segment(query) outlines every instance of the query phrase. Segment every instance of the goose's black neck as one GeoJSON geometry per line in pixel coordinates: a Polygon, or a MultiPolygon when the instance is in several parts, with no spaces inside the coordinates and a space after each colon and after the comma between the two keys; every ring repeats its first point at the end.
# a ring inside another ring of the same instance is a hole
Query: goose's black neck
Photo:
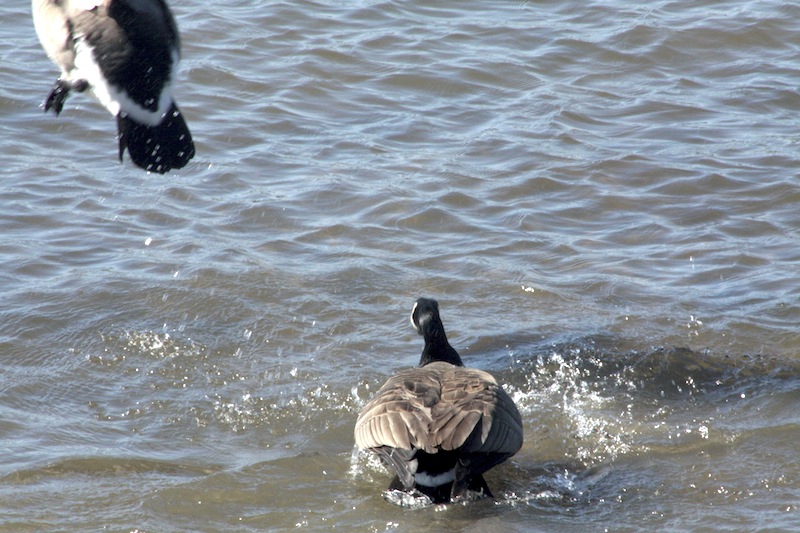
{"type": "Polygon", "coordinates": [[[419,333],[423,337],[425,342],[420,361],[420,366],[437,361],[447,362],[457,366],[464,366],[459,354],[449,343],[438,311],[438,303],[434,300],[420,298],[417,303],[412,314],[412,322],[419,333]]]}

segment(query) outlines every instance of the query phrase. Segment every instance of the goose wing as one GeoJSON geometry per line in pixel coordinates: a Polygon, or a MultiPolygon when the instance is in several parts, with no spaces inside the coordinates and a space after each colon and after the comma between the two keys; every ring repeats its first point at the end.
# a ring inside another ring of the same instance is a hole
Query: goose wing
{"type": "Polygon", "coordinates": [[[356,423],[355,432],[356,443],[361,449],[387,447],[409,450],[420,449],[428,453],[436,453],[439,449],[448,450],[462,449],[468,453],[497,453],[510,455],[518,451],[522,443],[522,425],[520,416],[513,402],[490,374],[481,370],[459,367],[443,362],[434,362],[419,368],[404,370],[390,378],[362,410],[356,423]]]}
{"type": "Polygon", "coordinates": [[[375,396],[366,405],[360,413],[355,426],[355,439],[358,446],[363,449],[385,447],[398,448],[407,450],[422,449],[430,453],[435,453],[436,445],[430,434],[433,423],[433,407],[439,403],[441,398],[441,385],[436,372],[423,372],[424,368],[412,368],[398,373],[388,379],[375,396]]]}
{"type": "Polygon", "coordinates": [[[454,410],[455,414],[440,417],[447,424],[436,432],[442,436],[442,448],[447,450],[459,448],[464,453],[513,455],[521,448],[523,436],[521,416],[514,402],[492,375],[484,371],[470,368],[454,367],[443,376],[442,405],[454,410]]]}

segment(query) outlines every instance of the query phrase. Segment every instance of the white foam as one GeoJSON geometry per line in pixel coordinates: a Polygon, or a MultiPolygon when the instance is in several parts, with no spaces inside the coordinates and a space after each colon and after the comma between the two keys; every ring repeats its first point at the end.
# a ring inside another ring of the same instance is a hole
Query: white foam
{"type": "Polygon", "coordinates": [[[415,475],[415,482],[419,485],[430,487],[437,487],[453,481],[455,480],[455,469],[450,470],[433,476],[423,472],[417,472],[415,475]]]}

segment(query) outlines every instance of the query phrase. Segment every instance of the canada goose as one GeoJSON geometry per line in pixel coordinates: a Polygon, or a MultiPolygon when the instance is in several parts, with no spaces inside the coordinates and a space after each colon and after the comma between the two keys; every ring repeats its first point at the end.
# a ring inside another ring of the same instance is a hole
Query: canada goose
{"type": "Polygon", "coordinates": [[[175,22],[165,0],[32,0],[33,19],[37,34],[45,51],[62,72],[44,104],[45,113],[52,108],[58,116],[70,91],[82,92],[89,89],[100,102],[117,119],[120,162],[126,147],[134,164],[147,170],[162,173],[185,166],[195,153],[192,137],[184,120],[171,95],[171,86],[179,57],[180,40],[175,22]]]}
{"type": "Polygon", "coordinates": [[[419,298],[412,309],[411,323],[425,341],[419,367],[401,371],[390,378],[359,413],[354,432],[356,445],[377,454],[385,465],[396,474],[388,489],[412,493],[416,490],[430,498],[433,503],[455,502],[482,496],[492,496],[482,474],[515,454],[522,447],[523,435],[521,416],[513,401],[493,376],[483,371],[464,367],[458,353],[449,344],[439,314],[438,304],[434,299],[419,298]]]}

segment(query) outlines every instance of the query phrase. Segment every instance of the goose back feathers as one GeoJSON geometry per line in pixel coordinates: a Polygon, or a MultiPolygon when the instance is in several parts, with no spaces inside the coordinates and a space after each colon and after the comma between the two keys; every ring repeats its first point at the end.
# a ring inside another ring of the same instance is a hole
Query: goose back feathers
{"type": "Polygon", "coordinates": [[[63,73],[44,103],[45,111],[52,109],[58,115],[71,91],[82,92],[89,89],[105,108],[117,119],[120,161],[126,148],[133,162],[146,170],[161,173],[185,166],[195,153],[192,137],[183,117],[171,95],[172,82],[180,54],[180,40],[174,19],[164,0],[32,0],[34,24],[41,43],[48,55],[60,68],[63,73]]]}
{"type": "Polygon", "coordinates": [[[419,299],[412,312],[412,324],[426,340],[420,367],[403,370],[390,378],[360,412],[355,428],[355,440],[358,447],[375,452],[396,475],[389,488],[421,492],[437,503],[461,500],[476,495],[492,495],[481,474],[517,453],[522,444],[522,421],[514,402],[491,374],[481,370],[463,367],[456,351],[448,344],[438,312],[438,305],[434,300],[419,299]]]}

